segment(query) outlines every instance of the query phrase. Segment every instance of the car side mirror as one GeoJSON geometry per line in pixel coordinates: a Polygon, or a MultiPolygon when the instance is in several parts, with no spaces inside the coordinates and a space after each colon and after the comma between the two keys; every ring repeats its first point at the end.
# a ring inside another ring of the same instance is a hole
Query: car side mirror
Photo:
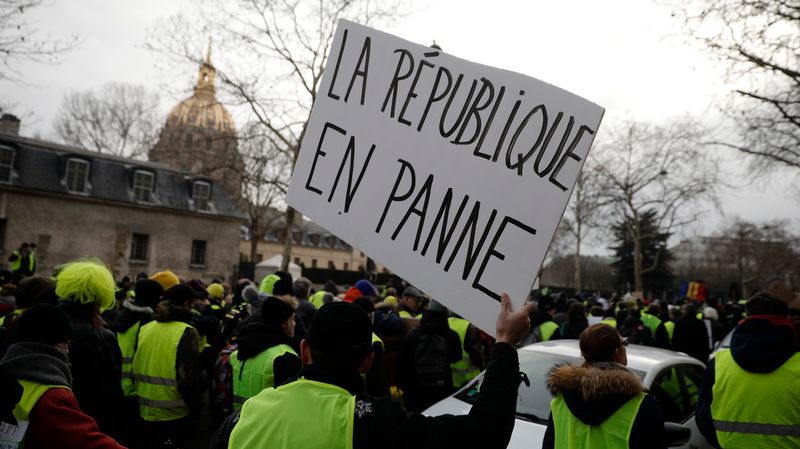
{"type": "Polygon", "coordinates": [[[684,445],[691,439],[691,429],[688,427],[677,423],[669,422],[664,422],[665,430],[665,439],[668,447],[675,447],[684,445]]]}

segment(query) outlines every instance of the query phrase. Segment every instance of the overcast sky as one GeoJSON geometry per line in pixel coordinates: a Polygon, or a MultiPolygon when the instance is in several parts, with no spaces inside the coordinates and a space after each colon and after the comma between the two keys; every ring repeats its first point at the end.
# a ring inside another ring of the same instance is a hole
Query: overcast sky
{"type": "MultiPolygon", "coordinates": [[[[432,0],[419,5],[415,13],[387,31],[414,42],[429,45],[435,40],[448,53],[472,61],[524,73],[573,92],[606,108],[605,124],[624,118],[656,122],[689,113],[715,122],[719,116],[713,104],[730,92],[724,81],[724,69],[679,36],[681,30],[668,9],[645,0],[581,1],[498,1],[432,0]]],[[[195,81],[194,72],[165,71],[156,56],[143,48],[148,30],[170,15],[192,8],[187,0],[140,0],[134,3],[114,0],[53,1],[33,12],[31,18],[39,28],[57,38],[77,33],[83,40],[79,48],[65,55],[61,65],[22,64],[19,69],[28,85],[0,83],[0,98],[15,105],[15,110],[23,119],[22,134],[53,137],[52,121],[62,97],[69,91],[94,89],[108,82],[139,84],[160,92],[188,90],[195,81]]],[[[736,188],[723,194],[723,216],[712,211],[686,233],[709,233],[736,214],[748,220],[787,219],[797,222],[800,215],[797,196],[788,195],[794,178],[789,174],[772,176],[771,183],[747,183],[741,177],[744,162],[737,153],[728,153],[726,166],[736,188]]],[[[159,106],[164,113],[182,98],[165,92],[159,106]]]]}

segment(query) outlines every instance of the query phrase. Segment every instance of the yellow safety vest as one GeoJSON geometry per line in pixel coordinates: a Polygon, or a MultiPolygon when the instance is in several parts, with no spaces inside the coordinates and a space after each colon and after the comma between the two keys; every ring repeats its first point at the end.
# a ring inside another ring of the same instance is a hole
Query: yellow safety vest
{"type": "Polygon", "coordinates": [[[122,357],[121,382],[123,391],[126,397],[130,397],[135,395],[135,389],[133,379],[132,363],[141,324],[138,320],[127,331],[120,333],[116,333],[117,341],[121,351],[122,357]]]}
{"type": "Polygon", "coordinates": [[[246,402],[242,408],[238,422],[231,433],[228,447],[239,449],[259,449],[263,448],[278,449],[352,449],[355,406],[355,397],[345,390],[334,385],[303,379],[272,389],[266,389],[246,402]]]}
{"type": "Polygon", "coordinates": [[[675,322],[671,321],[666,321],[664,324],[666,331],[667,331],[670,343],[671,343],[673,337],[675,326],[675,322]]]}
{"type": "Polygon", "coordinates": [[[327,292],[323,290],[321,290],[316,292],[308,298],[311,303],[318,309],[322,307],[324,304],[324,299],[325,295],[327,292]]]}
{"type": "Polygon", "coordinates": [[[644,311],[641,315],[641,319],[644,324],[651,330],[654,337],[655,337],[657,329],[662,322],[660,318],[656,316],[650,314],[644,311]]]}
{"type": "Polygon", "coordinates": [[[721,447],[725,449],[752,448],[800,448],[800,353],[796,353],[780,367],[771,373],[751,373],[741,368],[734,360],[728,348],[717,353],[715,357],[715,379],[711,412],[717,437],[721,447]]]}
{"type": "Polygon", "coordinates": [[[593,426],[585,424],[572,414],[561,395],[557,395],[551,402],[552,417],[554,424],[555,449],[581,449],[590,448],[619,449],[628,449],[630,436],[636,416],[645,397],[645,393],[639,393],[628,401],[613,414],[599,425],[593,426]]]}
{"type": "MultiPolygon", "coordinates": [[[[10,270],[14,273],[18,272],[22,267],[22,257],[19,251],[13,251],[12,254],[17,256],[16,260],[10,262],[10,270]]],[[[35,271],[35,257],[33,252],[29,252],[28,257],[28,271],[33,272],[35,271]]]]}
{"type": "Polygon", "coordinates": [[[452,378],[454,387],[459,387],[480,374],[480,370],[472,363],[469,354],[465,351],[464,346],[465,341],[470,322],[462,318],[453,317],[449,317],[448,320],[449,327],[458,334],[460,341],[460,345],[462,354],[462,358],[457,362],[451,364],[452,378]]]}
{"type": "Polygon", "coordinates": [[[146,421],[172,421],[189,415],[190,410],[179,393],[176,371],[177,350],[181,339],[187,328],[191,328],[196,333],[193,327],[185,323],[176,321],[170,322],[158,322],[154,321],[142,326],[139,333],[139,345],[133,360],[132,370],[136,393],[139,399],[141,417],[146,421]]]}
{"type": "Polygon", "coordinates": [[[601,321],[601,323],[608,325],[614,328],[618,327],[617,326],[617,322],[615,318],[606,318],[601,321]]]}
{"type": "Polygon", "coordinates": [[[373,332],[372,335],[372,344],[379,343],[380,346],[382,350],[385,350],[384,342],[383,341],[378,335],[373,332]]]}
{"type": "Polygon", "coordinates": [[[539,335],[536,337],[541,337],[541,341],[549,341],[553,335],[559,328],[558,324],[552,321],[547,321],[537,326],[539,335]]]}
{"type": "Polygon", "coordinates": [[[11,448],[24,447],[24,436],[20,445],[20,433],[26,432],[29,421],[29,415],[41,397],[51,388],[64,388],[69,390],[69,387],[62,385],[48,385],[26,380],[17,380],[24,390],[21,399],[15,406],[13,410],[13,415],[17,422],[17,426],[10,428],[4,428],[3,432],[12,432],[8,433],[0,433],[0,447],[5,448],[11,448]]]}
{"type": "Polygon", "coordinates": [[[238,357],[238,350],[233,352],[230,357],[230,362],[233,369],[233,408],[239,410],[246,400],[254,396],[266,388],[275,388],[273,365],[275,359],[287,353],[297,356],[296,352],[289,346],[285,344],[279,344],[263,351],[254,357],[241,361],[238,357]]]}

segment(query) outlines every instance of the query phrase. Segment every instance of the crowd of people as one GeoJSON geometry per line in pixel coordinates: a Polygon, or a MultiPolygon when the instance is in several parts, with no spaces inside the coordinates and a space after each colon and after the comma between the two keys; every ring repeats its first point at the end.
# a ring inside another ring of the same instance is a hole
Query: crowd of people
{"type": "MultiPolygon", "coordinates": [[[[404,281],[378,287],[365,278],[344,288],[330,281],[316,288],[308,279],[277,271],[259,280],[241,279],[232,284],[219,280],[181,279],[169,270],[115,281],[109,270],[97,260],[78,260],[59,267],[54,278],[5,272],[0,301],[0,421],[28,426],[15,437],[28,448],[53,447],[120,448],[181,448],[203,422],[217,430],[210,447],[451,447],[506,447],[514,424],[516,389],[521,379],[515,346],[558,339],[579,339],[584,365],[558,367],[547,381],[554,399],[544,447],[569,447],[599,440],[596,431],[609,432],[604,423],[629,421],[628,447],[664,447],[664,419],[657,401],[644,390],[639,379],[626,370],[625,346],[630,343],[677,350],[706,362],[716,343],[735,328],[730,351],[710,362],[698,401],[697,426],[709,442],[718,447],[748,447],[753,431],[742,432],[734,398],[741,393],[729,376],[770,375],[795,385],[799,368],[797,321],[789,321],[787,303],[765,292],[746,302],[647,301],[633,296],[570,295],[542,290],[532,292],[524,307],[515,312],[504,294],[494,338],[404,281]],[[425,417],[418,413],[457,390],[486,369],[478,400],[466,416],[425,417]],[[613,385],[613,392],[597,405],[573,385],[601,378],[599,385],[613,385]]],[[[770,415],[761,425],[792,426],[800,388],[786,395],[782,411],[770,415]]],[[[765,441],[778,447],[796,435],[771,428],[765,441]]],[[[773,386],[759,383],[763,393],[773,386]]]]}

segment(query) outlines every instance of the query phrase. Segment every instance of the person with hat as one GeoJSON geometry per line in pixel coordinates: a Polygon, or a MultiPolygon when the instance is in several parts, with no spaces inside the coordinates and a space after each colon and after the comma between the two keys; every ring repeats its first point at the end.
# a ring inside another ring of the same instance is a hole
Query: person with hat
{"type": "Polygon", "coordinates": [[[35,256],[34,251],[37,246],[33,243],[28,243],[24,242],[20,246],[18,250],[14,250],[9,257],[10,269],[15,277],[20,279],[26,277],[33,276],[35,272],[36,268],[35,256]]]}
{"type": "Polygon", "coordinates": [[[242,409],[228,417],[212,441],[211,449],[229,448],[244,449],[265,447],[317,449],[342,448],[378,448],[505,447],[509,442],[514,425],[519,375],[519,360],[513,345],[529,328],[528,305],[513,313],[510,297],[503,293],[496,331],[497,341],[478,396],[468,415],[430,417],[406,412],[400,404],[390,397],[374,398],[364,394],[364,381],[360,374],[368,370],[372,360],[372,332],[368,316],[357,306],[343,302],[334,302],[321,307],[312,320],[308,335],[301,343],[301,357],[305,366],[293,380],[273,389],[266,389],[246,402],[242,409]]]}
{"type": "Polygon", "coordinates": [[[233,403],[235,409],[240,409],[246,400],[256,395],[264,389],[278,386],[296,374],[302,366],[298,354],[291,346],[295,328],[294,309],[283,301],[275,297],[268,297],[262,305],[260,319],[250,319],[240,330],[237,338],[238,348],[230,357],[230,363],[233,369],[233,403]]]}
{"type": "Polygon", "coordinates": [[[408,286],[403,291],[401,300],[397,307],[398,315],[403,318],[412,318],[417,316],[421,312],[425,297],[421,291],[412,286],[408,286]]]}
{"type": "Polygon", "coordinates": [[[58,268],[55,293],[61,300],[60,307],[69,317],[74,334],[69,346],[69,357],[73,379],[72,389],[83,411],[95,419],[103,432],[119,440],[123,435],[122,414],[124,399],[121,383],[122,355],[115,335],[101,316],[102,312],[114,307],[116,286],[112,275],[108,268],[97,259],[76,260],[58,268]]]}
{"type": "Polygon", "coordinates": [[[200,336],[191,324],[193,317],[191,307],[196,295],[188,285],[178,284],[166,290],[154,313],[155,320],[141,326],[138,337],[138,345],[133,358],[132,368],[135,390],[139,400],[139,410],[144,426],[142,447],[156,448],[179,447],[188,432],[191,421],[202,406],[203,385],[200,374],[200,336]]]}
{"type": "Polygon", "coordinates": [[[173,272],[169,270],[158,272],[152,275],[150,279],[154,280],[160,283],[165,291],[181,282],[179,278],[173,272]]]}
{"type": "Polygon", "coordinates": [[[584,362],[580,365],[565,364],[557,365],[548,373],[547,386],[553,396],[551,411],[542,445],[542,449],[583,448],[613,448],[652,449],[665,448],[664,418],[659,403],[647,393],[639,377],[627,369],[627,339],[623,339],[617,330],[607,324],[600,323],[589,326],[580,336],[579,345],[584,362]]]}
{"type": "Polygon", "coordinates": [[[797,408],[800,403],[800,389],[797,384],[800,377],[800,358],[798,334],[789,319],[787,303],[778,296],[765,292],[758,292],[746,302],[747,318],[736,327],[732,336],[730,348],[721,350],[708,362],[697,403],[696,420],[698,428],[708,442],[715,447],[726,449],[741,448],[800,448],[800,415],[797,408]]]}
{"type": "Polygon", "coordinates": [[[0,326],[4,326],[12,321],[26,310],[34,305],[41,303],[57,304],[58,298],[55,293],[55,283],[52,279],[40,276],[31,276],[21,280],[16,287],[14,299],[15,301],[15,309],[7,315],[0,318],[0,326]]]}
{"type": "Polygon", "coordinates": [[[82,411],[72,391],[73,381],[70,369],[68,353],[73,331],[69,317],[55,305],[40,304],[31,307],[16,322],[11,337],[11,344],[0,362],[0,372],[5,381],[0,383],[0,401],[5,409],[9,402],[14,401],[12,416],[0,412],[0,418],[4,423],[22,425],[19,433],[5,432],[0,436],[3,447],[23,447],[27,449],[51,448],[80,449],[86,448],[105,449],[125,449],[112,438],[102,432],[93,418],[82,411]]]}

